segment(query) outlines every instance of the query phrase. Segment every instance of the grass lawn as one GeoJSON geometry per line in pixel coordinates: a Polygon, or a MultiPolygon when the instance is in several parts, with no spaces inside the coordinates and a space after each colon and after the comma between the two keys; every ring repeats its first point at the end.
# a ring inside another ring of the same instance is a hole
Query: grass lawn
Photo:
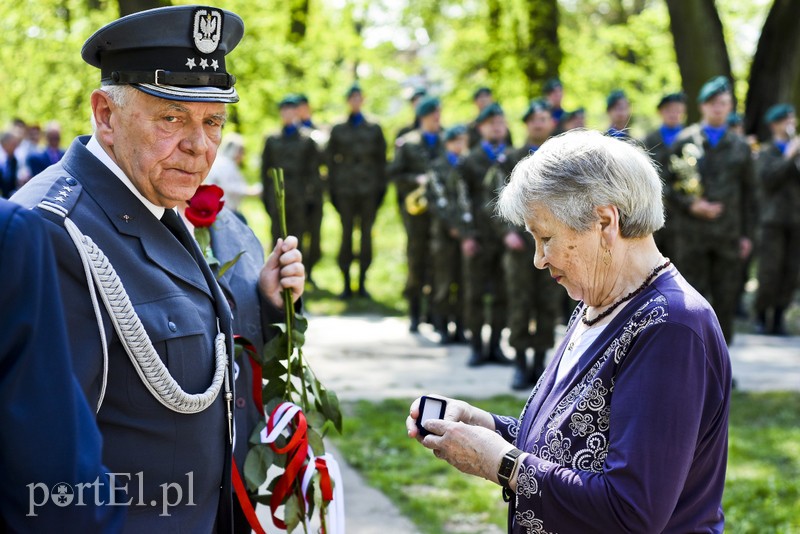
{"type": "MultiPolygon", "coordinates": [[[[497,486],[486,481],[462,474],[407,437],[404,424],[410,399],[371,403],[364,401],[346,405],[345,434],[333,440],[348,462],[361,472],[371,484],[386,494],[424,533],[482,533],[505,532],[506,509],[497,486]]],[[[800,533],[800,393],[779,392],[763,393],[735,392],[732,398],[728,471],[723,505],[726,515],[726,531],[734,533],[800,533]]],[[[523,404],[519,399],[508,396],[473,402],[479,406],[495,413],[518,414],[523,404]]]]}

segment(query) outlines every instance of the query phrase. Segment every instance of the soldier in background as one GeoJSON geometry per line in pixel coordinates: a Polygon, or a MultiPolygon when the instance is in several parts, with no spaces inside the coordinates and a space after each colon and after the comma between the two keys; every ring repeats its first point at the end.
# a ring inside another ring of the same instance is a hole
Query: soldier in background
{"type": "Polygon", "coordinates": [[[702,117],[701,121],[686,128],[680,133],[675,143],[670,171],[671,203],[681,212],[677,231],[675,263],[683,275],[712,305],[717,315],[726,340],[730,344],[733,338],[733,324],[741,275],[741,263],[751,254],[755,220],[755,200],[754,169],[749,147],[743,138],[727,130],[726,119],[732,108],[732,90],[729,81],[722,75],[710,80],[702,86],[698,98],[702,117]]]}
{"type": "Polygon", "coordinates": [[[757,162],[761,204],[761,231],[758,278],[759,284],[755,302],[756,320],[756,331],[763,334],[786,335],[784,316],[797,286],[800,269],[800,140],[796,135],[796,120],[794,107],[789,104],[778,104],[768,109],[764,119],[769,125],[772,136],[771,141],[763,145],[757,162]],[[772,321],[768,323],[767,314],[772,311],[772,321]]]}
{"type": "Polygon", "coordinates": [[[607,105],[606,111],[609,118],[610,124],[606,134],[612,137],[624,139],[629,138],[628,130],[631,117],[631,108],[630,103],[624,91],[620,90],[614,90],[608,96],[606,101],[607,105]]]}
{"type": "MultiPolygon", "coordinates": [[[[512,389],[521,390],[533,387],[543,372],[546,354],[555,344],[555,323],[562,292],[547,270],[536,269],[533,265],[535,246],[533,238],[524,228],[506,226],[503,241],[506,247],[503,259],[503,266],[505,271],[508,309],[509,344],[515,349],[515,369],[511,385],[512,389]],[[533,366],[528,366],[526,353],[528,348],[533,348],[533,366]],[[531,323],[535,324],[535,330],[531,332],[531,323]]],[[[506,161],[495,166],[492,189],[496,192],[501,188],[517,163],[535,152],[554,132],[556,124],[546,100],[533,101],[522,118],[527,128],[527,142],[512,154],[506,161]]]]}
{"type": "Polygon", "coordinates": [[[642,144],[656,163],[658,171],[664,185],[665,226],[654,234],[657,246],[664,256],[674,258],[676,225],[675,219],[680,213],[671,205],[671,198],[668,193],[667,176],[669,172],[669,162],[675,140],[683,128],[686,110],[686,99],[684,93],[678,92],[664,95],[659,102],[657,107],[662,123],[658,128],[652,131],[642,140],[642,144]]]}
{"type": "Polygon", "coordinates": [[[338,262],[344,278],[344,287],[341,297],[346,299],[352,296],[350,266],[354,258],[352,236],[355,225],[359,227],[361,236],[359,259],[360,270],[358,295],[366,298],[370,297],[365,285],[367,272],[372,260],[372,229],[383,192],[386,187],[386,142],[380,126],[366,119],[361,111],[364,99],[362,91],[358,85],[353,85],[346,94],[349,113],[347,120],[333,127],[326,152],[329,185],[332,202],[340,215],[342,226],[342,239],[338,262]]]}
{"type": "MultiPolygon", "coordinates": [[[[300,250],[305,254],[308,246],[305,242],[310,230],[309,221],[306,210],[306,199],[313,195],[314,184],[319,181],[319,155],[317,146],[307,133],[300,131],[297,125],[297,101],[295,96],[289,95],[280,101],[278,105],[281,123],[281,130],[267,137],[263,151],[261,164],[262,198],[271,220],[272,235],[275,240],[281,238],[280,217],[275,200],[275,188],[269,170],[273,168],[283,168],[285,184],[285,193],[286,221],[288,233],[298,237],[300,250]]],[[[306,268],[310,277],[313,266],[309,263],[306,268]]]]}
{"type": "Polygon", "coordinates": [[[485,108],[476,120],[482,141],[471,150],[462,167],[462,175],[469,191],[475,224],[474,235],[466,235],[477,240],[477,253],[466,259],[467,284],[465,293],[466,299],[466,315],[468,328],[471,332],[471,352],[468,365],[475,366],[487,363],[510,364],[500,346],[501,333],[506,324],[506,289],[502,258],[504,249],[503,232],[498,230],[492,202],[496,194],[492,185],[485,187],[485,179],[490,168],[496,164],[502,163],[511,156],[512,150],[505,142],[508,128],[502,108],[494,102],[485,108]],[[485,323],[491,324],[491,332],[487,351],[483,352],[482,328],[485,323]],[[489,295],[491,302],[491,317],[485,317],[484,295],[489,295]]]}
{"type": "Polygon", "coordinates": [[[409,99],[410,106],[414,115],[414,122],[403,127],[397,132],[395,139],[399,138],[409,132],[419,128],[419,120],[416,114],[416,107],[423,98],[427,96],[427,90],[423,87],[415,87],[409,99]]]}
{"type": "Polygon", "coordinates": [[[410,329],[412,333],[417,332],[422,312],[425,284],[429,274],[429,264],[431,225],[431,217],[425,206],[426,189],[432,162],[444,153],[444,148],[440,132],[441,105],[438,98],[429,96],[422,99],[416,109],[416,115],[420,122],[420,128],[412,131],[397,139],[395,146],[395,158],[388,167],[389,177],[395,182],[407,239],[408,276],[404,295],[409,303],[410,329]]]}
{"type": "Polygon", "coordinates": [[[562,83],[559,78],[555,77],[547,80],[543,87],[543,95],[551,109],[552,117],[558,125],[561,121],[565,111],[562,107],[562,101],[564,92],[562,83]]]}
{"type": "MultiPolygon", "coordinates": [[[[482,111],[495,102],[492,91],[489,87],[482,86],[477,89],[473,95],[473,101],[477,109],[477,116],[481,116],[482,111]]],[[[469,139],[469,148],[471,149],[478,145],[482,139],[479,129],[477,118],[468,125],[469,139]]],[[[512,141],[510,131],[507,131],[504,141],[507,146],[512,146],[512,141]]]]}
{"type": "MultiPolygon", "coordinates": [[[[466,342],[463,327],[464,294],[462,248],[462,237],[470,233],[473,223],[471,206],[465,184],[460,173],[460,167],[467,150],[468,136],[466,126],[458,125],[447,130],[444,135],[445,153],[432,163],[431,178],[427,188],[428,202],[432,215],[432,253],[434,284],[435,289],[432,299],[434,326],[440,336],[440,344],[466,342]],[[455,333],[451,336],[449,329],[449,322],[455,323],[455,333]]],[[[466,254],[475,253],[475,239],[464,239],[463,246],[466,254]]]]}

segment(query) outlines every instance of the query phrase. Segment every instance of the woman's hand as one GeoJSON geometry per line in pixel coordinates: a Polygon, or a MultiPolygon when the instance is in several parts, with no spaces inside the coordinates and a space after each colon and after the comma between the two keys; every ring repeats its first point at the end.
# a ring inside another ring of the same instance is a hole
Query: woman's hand
{"type": "MultiPolygon", "coordinates": [[[[446,407],[444,416],[444,420],[456,422],[463,422],[469,424],[476,424],[472,422],[472,411],[476,410],[466,402],[434,394],[428,396],[446,401],[446,407]]],[[[406,423],[409,437],[421,440],[418,429],[416,425],[416,421],[419,415],[419,407],[421,398],[417,398],[411,405],[408,417],[406,423]]]]}
{"type": "Polygon", "coordinates": [[[305,270],[302,260],[302,255],[298,247],[298,239],[293,236],[289,236],[285,239],[279,239],[261,271],[258,284],[263,296],[269,300],[279,309],[283,309],[283,290],[289,288],[292,292],[292,301],[296,302],[304,292],[305,270]]]}

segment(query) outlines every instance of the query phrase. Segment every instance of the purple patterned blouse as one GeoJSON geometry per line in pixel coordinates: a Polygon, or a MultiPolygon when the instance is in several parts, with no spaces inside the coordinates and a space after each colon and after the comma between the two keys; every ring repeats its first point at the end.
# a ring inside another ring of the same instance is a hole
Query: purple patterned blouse
{"type": "MultiPolygon", "coordinates": [[[[729,354],[717,320],[710,306],[672,266],[620,312],[586,351],[568,376],[557,384],[554,379],[567,342],[563,342],[532,393],[519,419],[494,415],[497,432],[520,449],[531,454],[520,464],[517,489],[509,504],[509,532],[514,533],[710,533],[723,532],[724,520],[721,504],[726,469],[728,419],[731,378],[729,354]]],[[[573,315],[565,339],[569,339],[581,311],[580,305],[573,315]]]]}

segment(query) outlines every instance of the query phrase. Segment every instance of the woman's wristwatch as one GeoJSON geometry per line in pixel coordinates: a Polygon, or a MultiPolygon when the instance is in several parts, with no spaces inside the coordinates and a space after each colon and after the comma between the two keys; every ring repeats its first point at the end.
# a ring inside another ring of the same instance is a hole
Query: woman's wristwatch
{"type": "Polygon", "coordinates": [[[513,448],[505,454],[501,460],[499,468],[497,472],[497,477],[500,484],[505,490],[510,490],[509,481],[515,469],[519,457],[524,452],[516,448],[513,448]]]}

